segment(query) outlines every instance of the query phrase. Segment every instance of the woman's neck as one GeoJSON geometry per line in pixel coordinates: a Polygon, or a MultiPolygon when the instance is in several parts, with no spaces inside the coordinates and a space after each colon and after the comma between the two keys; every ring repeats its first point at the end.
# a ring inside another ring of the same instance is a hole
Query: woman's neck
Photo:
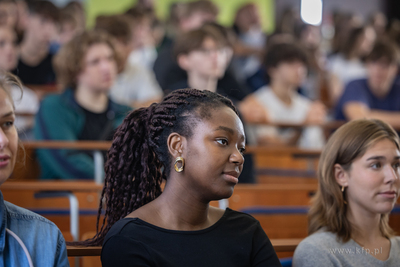
{"type": "Polygon", "coordinates": [[[292,97],[293,93],[296,88],[289,84],[282,81],[276,80],[272,81],[271,82],[270,87],[276,96],[285,104],[289,106],[292,102],[292,97]]]}
{"type": "Polygon", "coordinates": [[[160,224],[166,228],[174,230],[191,231],[204,229],[212,225],[212,221],[209,214],[209,203],[202,202],[201,200],[195,198],[195,195],[187,191],[187,188],[181,183],[169,183],[168,181],[163,192],[158,198],[154,200],[151,204],[155,205],[159,215],[160,224]]]}
{"type": "Polygon", "coordinates": [[[105,111],[107,109],[108,105],[108,97],[106,93],[102,92],[97,92],[81,86],[79,88],[79,85],[76,89],[75,94],[75,98],[78,104],[84,108],[92,112],[97,113],[101,113],[105,111]]]}
{"type": "Polygon", "coordinates": [[[366,246],[369,244],[375,244],[377,240],[382,239],[383,236],[380,230],[380,220],[381,214],[370,213],[365,211],[360,211],[353,209],[349,206],[347,213],[347,217],[352,225],[352,239],[358,243],[359,245],[366,246]]]}
{"type": "Polygon", "coordinates": [[[216,92],[218,79],[213,77],[208,76],[203,76],[196,73],[188,72],[188,86],[191,88],[196,88],[194,89],[213,91],[211,92],[216,92]]]}

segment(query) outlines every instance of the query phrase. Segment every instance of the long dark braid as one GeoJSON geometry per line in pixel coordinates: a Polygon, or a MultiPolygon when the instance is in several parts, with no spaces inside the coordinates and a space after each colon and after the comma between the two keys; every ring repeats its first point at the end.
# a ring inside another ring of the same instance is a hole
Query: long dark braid
{"type": "Polygon", "coordinates": [[[170,133],[175,132],[187,137],[191,137],[194,124],[200,119],[211,116],[210,110],[224,105],[229,107],[237,113],[236,109],[230,100],[216,93],[191,89],[181,89],[173,92],[164,98],[160,104],[153,103],[149,108],[142,108],[132,112],[126,117],[115,133],[112,145],[108,152],[108,159],[105,166],[105,184],[102,191],[96,226],[96,235],[91,239],[85,241],[72,243],[85,246],[101,245],[107,233],[115,222],[125,217],[131,212],[157,198],[161,193],[161,180],[166,179],[170,172],[170,166],[171,160],[166,141],[170,133]],[[99,224],[103,208],[103,200],[106,207],[100,230],[99,224]]]}

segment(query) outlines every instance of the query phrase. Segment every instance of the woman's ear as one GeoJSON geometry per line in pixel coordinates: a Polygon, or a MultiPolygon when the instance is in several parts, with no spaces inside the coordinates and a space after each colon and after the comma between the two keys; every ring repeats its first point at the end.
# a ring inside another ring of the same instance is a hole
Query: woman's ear
{"type": "Polygon", "coordinates": [[[186,138],[177,133],[174,132],[169,135],[167,140],[167,144],[169,151],[169,152],[172,156],[174,158],[181,156],[183,156],[182,155],[184,151],[184,147],[186,142],[186,138]]]}
{"type": "Polygon", "coordinates": [[[336,181],[340,186],[344,186],[345,188],[348,184],[348,174],[343,168],[340,164],[335,164],[334,167],[334,173],[336,181]]]}

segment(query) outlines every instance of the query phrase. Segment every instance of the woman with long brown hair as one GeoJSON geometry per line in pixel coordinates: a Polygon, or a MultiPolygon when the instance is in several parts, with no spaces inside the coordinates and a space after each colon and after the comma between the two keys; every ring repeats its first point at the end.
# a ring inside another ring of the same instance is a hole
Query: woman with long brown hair
{"type": "Polygon", "coordinates": [[[309,236],[298,245],[294,257],[294,266],[398,266],[400,259],[400,237],[396,237],[388,224],[389,214],[392,210],[399,195],[400,183],[399,175],[400,163],[399,137],[391,126],[379,120],[362,119],[349,122],[338,129],[329,140],[321,155],[318,172],[319,187],[309,213],[309,236]]]}

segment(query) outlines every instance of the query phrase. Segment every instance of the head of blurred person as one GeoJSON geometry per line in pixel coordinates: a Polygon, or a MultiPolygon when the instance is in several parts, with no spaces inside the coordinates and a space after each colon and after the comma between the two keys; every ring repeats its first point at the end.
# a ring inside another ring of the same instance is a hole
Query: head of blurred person
{"type": "Polygon", "coordinates": [[[259,13],[257,7],[254,3],[249,3],[239,8],[236,14],[234,24],[234,28],[237,33],[245,33],[249,31],[254,28],[261,28],[261,22],[259,13]]]}
{"type": "Polygon", "coordinates": [[[85,29],[86,25],[86,18],[85,9],[82,3],[78,1],[69,1],[61,10],[61,12],[73,16],[77,24],[77,28],[81,31],[85,29]]]}
{"type": "Polygon", "coordinates": [[[10,71],[14,69],[17,65],[17,44],[16,46],[17,39],[16,34],[14,30],[8,27],[4,26],[0,26],[0,71],[10,71]]]}
{"type": "Polygon", "coordinates": [[[377,41],[369,55],[366,58],[366,63],[368,83],[370,88],[375,95],[379,97],[385,97],[389,92],[392,86],[398,71],[399,57],[399,52],[395,44],[386,39],[382,39],[377,41]]]}
{"type": "Polygon", "coordinates": [[[357,28],[362,27],[362,19],[358,16],[352,13],[345,12],[341,11],[335,11],[333,13],[334,35],[332,39],[331,46],[332,52],[337,53],[342,52],[343,47],[346,39],[347,39],[349,34],[353,29],[357,28]]]}
{"type": "Polygon", "coordinates": [[[264,65],[267,72],[270,78],[272,87],[276,84],[280,84],[280,87],[285,87],[295,89],[303,82],[306,76],[307,72],[307,66],[308,62],[306,53],[302,47],[294,43],[290,42],[283,43],[276,43],[271,45],[268,49],[265,56],[264,61],[264,65]]]}
{"type": "Polygon", "coordinates": [[[76,91],[85,91],[91,94],[107,94],[113,83],[116,77],[118,69],[121,65],[120,57],[114,44],[114,40],[106,33],[98,31],[86,31],[75,36],[72,40],[62,47],[54,59],[54,63],[59,83],[66,87],[74,89],[76,91]]]}
{"type": "Polygon", "coordinates": [[[15,0],[1,0],[0,3],[0,26],[6,26],[11,28],[14,29],[16,28],[17,24],[18,17],[17,4],[15,0]]]}
{"type": "Polygon", "coordinates": [[[51,2],[38,0],[40,1],[33,1],[28,3],[29,16],[28,15],[26,28],[24,34],[23,45],[40,46],[49,46],[50,42],[54,37],[56,33],[56,28],[59,18],[59,9],[51,2]]]}
{"type": "Polygon", "coordinates": [[[304,23],[299,23],[295,28],[295,36],[298,41],[306,48],[311,50],[315,50],[319,48],[321,41],[321,37],[320,28],[317,26],[312,25],[304,23]]]}
{"type": "Polygon", "coordinates": [[[134,49],[139,49],[149,44],[153,45],[154,41],[152,34],[152,30],[151,28],[153,20],[153,14],[147,10],[137,7],[129,8],[125,13],[130,20],[132,34],[132,38],[134,49]]]}
{"type": "Polygon", "coordinates": [[[115,42],[116,49],[120,52],[121,58],[124,61],[121,63],[125,64],[127,59],[129,55],[135,47],[135,42],[133,36],[132,26],[133,22],[131,18],[127,15],[113,15],[109,16],[100,16],[96,18],[95,29],[105,32],[114,38],[115,42]]]}
{"type": "Polygon", "coordinates": [[[14,124],[15,118],[15,109],[11,91],[13,87],[18,88],[22,91],[22,84],[16,76],[5,72],[1,72],[0,75],[0,141],[0,185],[4,183],[12,174],[16,161],[18,149],[18,135],[17,130],[14,124]]]}
{"type": "Polygon", "coordinates": [[[373,28],[369,26],[365,26],[363,27],[359,27],[352,29],[344,42],[342,52],[345,58],[349,60],[357,58],[363,58],[370,53],[374,45],[376,38],[376,34],[373,28]]]}
{"type": "MultiPolygon", "coordinates": [[[[309,214],[309,235],[323,228],[327,231],[335,233],[341,241],[346,242],[353,238],[355,233],[361,230],[355,223],[355,216],[368,225],[371,221],[376,222],[376,226],[384,237],[388,238],[394,233],[389,225],[389,214],[395,205],[399,192],[400,185],[399,172],[400,163],[399,138],[395,130],[388,124],[379,120],[362,119],[351,121],[342,126],[333,133],[323,150],[319,161],[318,172],[319,189],[313,199],[309,214]],[[359,218],[360,214],[365,218],[359,218]],[[364,220],[371,220],[370,222],[364,220]]],[[[377,229],[369,229],[372,231],[377,229]]]]}
{"type": "Polygon", "coordinates": [[[78,24],[78,22],[75,17],[68,12],[63,12],[65,11],[61,10],[60,15],[58,33],[58,41],[61,45],[65,44],[70,41],[73,37],[83,30],[78,24]]]}
{"type": "Polygon", "coordinates": [[[296,9],[290,6],[286,6],[283,11],[278,17],[278,21],[276,26],[276,30],[275,32],[279,34],[288,34],[293,35],[294,33],[295,25],[301,21],[299,14],[301,13],[296,10],[296,9]]]}
{"type": "Polygon", "coordinates": [[[369,23],[374,29],[378,36],[380,36],[384,34],[386,30],[387,24],[388,23],[387,18],[385,14],[381,12],[376,12],[372,14],[369,19],[369,23]]]}
{"type": "Polygon", "coordinates": [[[220,35],[224,40],[226,44],[226,52],[228,63],[229,64],[232,58],[234,51],[234,46],[236,41],[236,37],[233,31],[230,29],[215,22],[206,22],[202,27],[203,30],[214,32],[220,35]]]}
{"type": "Polygon", "coordinates": [[[184,32],[200,28],[204,23],[208,22],[212,22],[216,21],[216,18],[219,12],[218,8],[215,4],[210,1],[206,0],[199,0],[197,1],[185,3],[179,6],[178,25],[179,31],[184,32]]]}
{"type": "Polygon", "coordinates": [[[22,36],[27,24],[28,17],[29,11],[28,13],[28,8],[27,4],[25,0],[18,0],[16,1],[17,9],[17,16],[16,29],[19,35],[22,36]]]}
{"type": "Polygon", "coordinates": [[[227,42],[219,32],[214,30],[201,28],[199,29],[190,31],[180,35],[175,42],[174,51],[179,66],[187,72],[188,76],[188,83],[190,87],[195,87],[201,89],[207,89],[212,91],[216,90],[216,81],[223,76],[227,67],[229,57],[227,49],[227,42]],[[207,84],[211,82],[214,86],[212,87],[206,86],[198,87],[202,84],[207,84]]]}

